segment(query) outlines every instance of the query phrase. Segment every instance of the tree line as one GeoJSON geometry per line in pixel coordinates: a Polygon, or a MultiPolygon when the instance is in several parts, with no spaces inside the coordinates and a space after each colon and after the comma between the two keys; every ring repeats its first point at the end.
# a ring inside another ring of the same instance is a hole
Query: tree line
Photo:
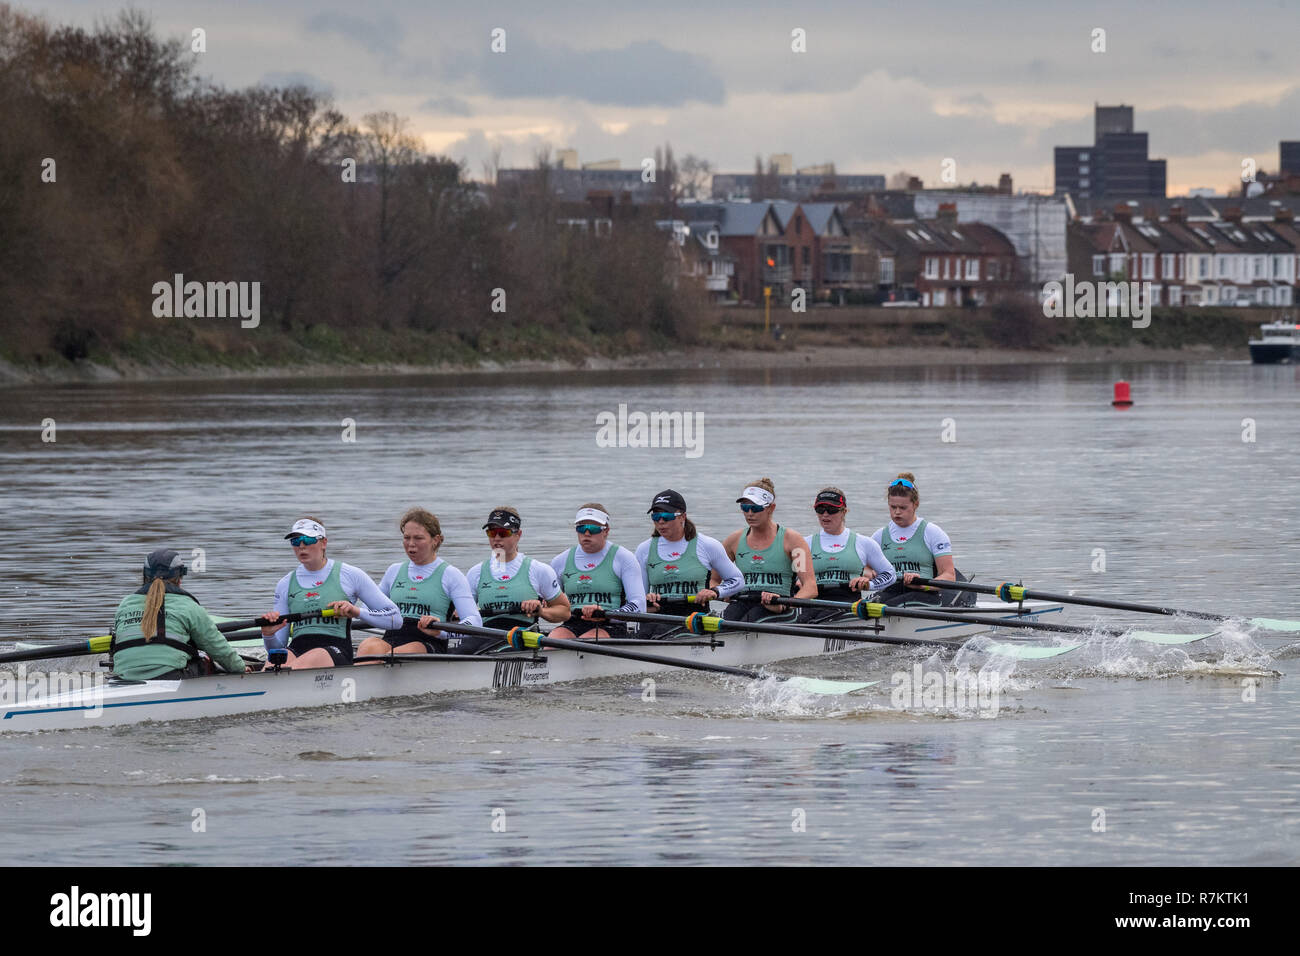
{"type": "Polygon", "coordinates": [[[702,311],[697,291],[665,282],[666,237],[647,215],[620,222],[609,236],[561,227],[559,203],[544,186],[507,195],[469,180],[457,162],[426,153],[400,117],[381,111],[351,122],[323,93],[302,86],[226,89],[199,76],[200,56],[183,40],[158,37],[146,15],[128,11],[90,30],[52,24],[0,4],[0,340],[9,357],[24,360],[55,352],[74,360],[178,320],[154,316],[152,287],[180,273],[188,280],[261,282],[262,325],[292,334],[315,324],[346,329],[420,330],[453,335],[474,348],[485,329],[543,329],[575,338],[631,332],[689,339],[702,311]]]}

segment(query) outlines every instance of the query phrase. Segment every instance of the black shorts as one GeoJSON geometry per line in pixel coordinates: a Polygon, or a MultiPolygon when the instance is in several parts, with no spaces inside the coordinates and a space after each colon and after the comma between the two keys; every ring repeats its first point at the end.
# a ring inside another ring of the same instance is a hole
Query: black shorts
{"type": "Polygon", "coordinates": [[[585,620],[579,615],[573,615],[567,620],[557,625],[557,627],[564,627],[571,631],[576,638],[580,638],[589,632],[598,629],[604,629],[610,637],[628,637],[627,625],[623,622],[609,621],[591,621],[585,620]]]}
{"type": "Polygon", "coordinates": [[[308,651],[318,648],[325,649],[330,655],[335,666],[350,665],[353,661],[353,649],[349,638],[335,638],[317,634],[310,634],[294,638],[288,646],[288,650],[296,656],[301,656],[308,651]]]}
{"type": "Polygon", "coordinates": [[[401,629],[385,631],[379,638],[395,648],[412,643],[418,643],[422,644],[426,653],[434,654],[447,652],[448,638],[433,638],[419,630],[414,623],[406,622],[401,629]]]}
{"type": "Polygon", "coordinates": [[[793,623],[799,620],[799,608],[789,608],[785,611],[776,613],[769,612],[757,598],[737,598],[728,604],[723,617],[729,621],[779,623],[793,623]]]}

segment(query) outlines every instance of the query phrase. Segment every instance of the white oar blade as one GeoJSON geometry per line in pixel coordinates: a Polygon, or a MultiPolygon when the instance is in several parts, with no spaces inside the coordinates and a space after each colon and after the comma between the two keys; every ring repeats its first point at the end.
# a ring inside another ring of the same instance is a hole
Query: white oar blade
{"type": "Polygon", "coordinates": [[[1266,618],[1252,618],[1249,622],[1252,626],[1272,630],[1279,631],[1300,632],[1300,621],[1296,621],[1266,618]]]}
{"type": "Polygon", "coordinates": [[[841,681],[802,677],[788,677],[788,684],[808,693],[833,696],[853,693],[879,683],[878,681],[857,682],[841,681]]]}
{"type": "Polygon", "coordinates": [[[1082,644],[1048,645],[1039,645],[992,643],[980,650],[988,654],[1024,660],[1032,660],[1045,659],[1061,655],[1077,649],[1082,644]]]}
{"type": "Polygon", "coordinates": [[[1214,632],[1185,634],[1179,634],[1139,631],[1131,631],[1126,636],[1133,639],[1149,643],[1165,645],[1176,645],[1192,643],[1212,636],[1214,632]]]}

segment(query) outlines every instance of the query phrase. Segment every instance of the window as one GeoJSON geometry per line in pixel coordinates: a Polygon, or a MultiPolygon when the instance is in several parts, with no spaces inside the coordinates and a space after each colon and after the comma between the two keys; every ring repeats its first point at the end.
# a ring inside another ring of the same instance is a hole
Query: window
{"type": "Polygon", "coordinates": [[[1089,173],[1090,167],[1087,165],[1081,165],[1079,168],[1080,175],[1086,175],[1089,173]]]}
{"type": "Polygon", "coordinates": [[[795,216],[795,229],[796,235],[801,235],[802,231],[802,221],[801,217],[795,216]]]}
{"type": "Polygon", "coordinates": [[[1154,279],[1155,253],[1141,254],[1142,279],[1154,279]]]}
{"type": "Polygon", "coordinates": [[[966,266],[965,278],[970,281],[978,281],[980,277],[979,274],[979,259],[967,259],[966,266]]]}
{"type": "Polygon", "coordinates": [[[997,281],[1000,276],[999,262],[995,259],[988,261],[986,269],[988,281],[997,281]]]}
{"type": "Polygon", "coordinates": [[[894,260],[891,258],[880,258],[879,282],[882,284],[893,284],[894,280],[894,260]]]}
{"type": "Polygon", "coordinates": [[[1089,157],[1089,152],[1079,152],[1078,157],[1080,162],[1084,162],[1088,161],[1089,157]]]}
{"type": "Polygon", "coordinates": [[[1161,255],[1161,269],[1162,277],[1166,278],[1170,278],[1174,277],[1176,270],[1175,255],[1166,253],[1161,255]]]}
{"type": "Polygon", "coordinates": [[[1210,261],[1211,257],[1207,255],[1203,255],[1199,257],[1198,278],[1209,278],[1211,275],[1210,261]]]}
{"type": "Polygon", "coordinates": [[[1169,306],[1180,306],[1182,303],[1182,291],[1180,286],[1170,286],[1169,291],[1169,306]]]}
{"type": "Polygon", "coordinates": [[[1268,274],[1267,263],[1267,256],[1260,255],[1254,257],[1254,278],[1266,278],[1268,274]]]}
{"type": "Polygon", "coordinates": [[[1230,264],[1227,256],[1220,256],[1218,259],[1218,277],[1222,278],[1230,275],[1230,264]]]}
{"type": "Polygon", "coordinates": [[[1109,255],[1110,263],[1110,273],[1124,273],[1124,260],[1125,258],[1123,253],[1113,253],[1109,255]]]}
{"type": "Polygon", "coordinates": [[[934,292],[934,306],[945,306],[947,303],[947,295],[946,290],[939,289],[934,292]]]}
{"type": "Polygon", "coordinates": [[[933,257],[928,257],[925,261],[925,270],[924,274],[927,279],[937,279],[939,276],[939,262],[937,258],[933,257]]]}
{"type": "Polygon", "coordinates": [[[1094,255],[1092,258],[1092,274],[1095,276],[1104,276],[1106,273],[1106,257],[1103,255],[1094,255]]]}
{"type": "Polygon", "coordinates": [[[810,263],[810,248],[805,245],[802,249],[802,263],[806,268],[810,263]]]}
{"type": "Polygon", "coordinates": [[[942,277],[947,280],[950,276],[949,274],[950,266],[950,259],[944,256],[942,266],[943,270],[942,277]]]}
{"type": "Polygon", "coordinates": [[[1277,305],[1282,306],[1290,306],[1293,304],[1292,299],[1292,288],[1289,286],[1283,286],[1278,288],[1277,293],[1277,305]]]}
{"type": "Polygon", "coordinates": [[[1273,258],[1273,265],[1272,276],[1274,279],[1283,277],[1285,265],[1285,257],[1280,255],[1275,255],[1273,258]]]}
{"type": "Polygon", "coordinates": [[[1087,189],[1090,185],[1090,178],[1084,177],[1079,180],[1079,185],[1081,189],[1087,189]]]}

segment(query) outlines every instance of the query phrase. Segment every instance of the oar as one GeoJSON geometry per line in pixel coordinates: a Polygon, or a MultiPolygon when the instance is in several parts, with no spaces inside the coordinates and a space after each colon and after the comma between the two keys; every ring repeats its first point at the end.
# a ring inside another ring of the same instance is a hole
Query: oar
{"type": "MultiPolygon", "coordinates": [[[[1023,586],[1006,583],[995,585],[985,585],[939,579],[918,578],[913,582],[946,590],[961,590],[994,595],[1007,602],[1017,602],[1029,599],[1035,599],[1113,609],[1170,616],[1182,616],[1205,620],[1224,621],[1239,619],[1228,615],[1074,595],[1066,595],[1027,589],[1023,586]]],[[[1265,618],[1248,618],[1248,623],[1256,627],[1280,631],[1300,631],[1300,621],[1265,618]]]]}
{"type": "MultiPolygon", "coordinates": [[[[74,642],[0,653],[0,663],[50,659],[109,653],[112,636],[106,634],[74,642]]],[[[249,620],[215,623],[216,628],[223,633],[243,631],[270,625],[263,617],[249,620]]],[[[291,623],[307,617],[317,616],[315,612],[282,615],[276,623],[291,623]]],[[[333,609],[326,608],[318,614],[324,617],[335,615],[333,609]]]]}
{"type": "Polygon", "coordinates": [[[897,617],[1001,627],[1034,629],[1060,633],[1117,636],[1158,644],[1185,644],[1211,637],[1214,632],[1182,634],[1088,627],[1018,619],[1014,617],[991,619],[984,617],[973,617],[949,611],[932,611],[910,608],[899,608],[877,603],[860,601],[851,603],[787,598],[782,597],[781,603],[797,606],[833,607],[851,611],[861,618],[897,617]]]}
{"type": "MultiPolygon", "coordinates": [[[[516,628],[505,630],[438,621],[435,626],[440,630],[477,636],[499,637],[516,650],[550,647],[688,669],[719,673],[759,680],[775,677],[805,692],[824,695],[840,695],[855,692],[879,682],[847,682],[795,676],[791,677],[764,674],[755,670],[686,659],[679,659],[602,645],[596,642],[557,639],[538,632],[516,628]]],[[[399,662],[408,655],[393,655],[392,659],[399,662]]],[[[482,656],[482,660],[491,660],[491,656],[482,656]]]]}
{"type": "MultiPolygon", "coordinates": [[[[682,624],[694,634],[722,630],[745,630],[754,632],[828,639],[840,639],[853,642],[951,648],[957,645],[952,641],[888,636],[871,632],[840,630],[823,626],[733,621],[700,613],[690,615],[684,619],[666,615],[642,614],[631,612],[606,612],[606,618],[652,622],[672,622],[682,624]]],[[[1079,645],[1057,647],[1014,645],[994,642],[982,650],[987,653],[1022,659],[1048,657],[1066,653],[1079,645]]],[[[802,602],[809,605],[851,608],[853,605],[830,602],[802,602]]],[[[780,603],[798,605],[801,601],[782,597],[780,603]]],[[[958,618],[964,623],[973,623],[967,618],[958,618]]]]}

